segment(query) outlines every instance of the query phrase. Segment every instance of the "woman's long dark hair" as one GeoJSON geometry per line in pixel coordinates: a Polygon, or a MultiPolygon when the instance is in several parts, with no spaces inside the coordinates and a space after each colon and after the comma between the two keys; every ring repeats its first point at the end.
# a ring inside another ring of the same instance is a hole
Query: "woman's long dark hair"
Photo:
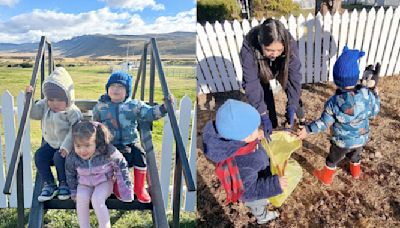
{"type": "MultiPolygon", "coordinates": [[[[283,88],[286,88],[287,82],[288,80],[289,62],[291,50],[290,49],[290,36],[288,32],[280,21],[270,18],[268,18],[260,25],[257,38],[260,45],[268,46],[274,42],[278,42],[282,43],[284,47],[284,51],[280,58],[284,58],[284,62],[279,70],[279,75],[277,78],[283,88]]],[[[262,49],[261,52],[262,54],[262,49]]]]}

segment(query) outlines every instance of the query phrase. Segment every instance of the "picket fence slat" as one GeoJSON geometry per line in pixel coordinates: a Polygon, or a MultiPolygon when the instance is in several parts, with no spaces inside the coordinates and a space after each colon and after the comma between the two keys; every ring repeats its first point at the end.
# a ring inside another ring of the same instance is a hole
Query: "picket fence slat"
{"type": "Polygon", "coordinates": [[[330,78],[329,76],[329,81],[333,81],[333,67],[335,62],[337,58],[338,48],[339,29],[340,23],[341,18],[339,13],[335,13],[333,17],[334,24],[333,22],[332,25],[332,39],[330,45],[330,53],[332,53],[330,57],[329,64],[330,67],[329,72],[330,78]]]}
{"type": "MultiPolygon", "coordinates": [[[[356,40],[355,41],[354,48],[360,50],[362,47],[362,43],[364,35],[365,28],[367,17],[367,13],[364,7],[359,15],[358,19],[357,28],[356,40]]],[[[353,20],[351,22],[355,23],[353,21],[353,20]]]]}
{"type": "Polygon", "coordinates": [[[305,43],[306,37],[305,39],[304,31],[306,27],[305,19],[301,13],[297,20],[298,31],[298,35],[299,39],[298,38],[299,52],[299,56],[301,63],[301,67],[302,83],[304,83],[306,82],[306,78],[305,57],[305,43]]]}
{"type": "Polygon", "coordinates": [[[353,10],[350,16],[350,20],[348,33],[347,46],[352,49],[354,48],[355,41],[356,37],[357,23],[356,23],[358,19],[358,15],[357,10],[353,10]]]}
{"type": "Polygon", "coordinates": [[[255,26],[259,25],[259,23],[257,19],[253,18],[251,22],[251,27],[255,27],[255,26]]]}
{"type": "Polygon", "coordinates": [[[250,30],[251,28],[251,26],[248,20],[243,20],[242,23],[243,35],[247,34],[250,30]]]}
{"type": "Polygon", "coordinates": [[[226,37],[228,44],[228,52],[230,53],[235,72],[236,73],[230,77],[235,76],[236,76],[237,83],[240,89],[242,89],[242,69],[240,60],[239,55],[238,47],[236,45],[235,38],[235,34],[233,30],[232,31],[232,26],[230,22],[225,20],[224,25],[224,29],[226,36],[226,37]]]}
{"type": "Polygon", "coordinates": [[[383,55],[383,54],[386,49],[386,52],[390,51],[392,49],[385,48],[386,44],[387,46],[389,29],[392,20],[393,14],[393,9],[390,7],[386,12],[384,15],[384,19],[381,33],[380,40],[378,44],[377,52],[376,57],[374,63],[377,62],[378,62],[382,63],[383,55]]]}
{"type": "MultiPolygon", "coordinates": [[[[182,140],[186,153],[188,153],[187,147],[188,149],[189,135],[189,127],[190,123],[191,115],[192,102],[188,96],[184,96],[181,100],[180,102],[179,119],[178,121],[179,129],[181,133],[182,140]]],[[[182,194],[185,181],[184,182],[184,178],[182,175],[182,182],[180,183],[183,183],[181,187],[181,205],[183,205],[182,202],[182,197],[183,198],[185,194],[182,194]]],[[[188,157],[190,155],[186,154],[187,158],[188,157]]],[[[173,200],[172,196],[170,200],[173,200]]]]}
{"type": "MultiPolygon", "coordinates": [[[[375,10],[373,7],[369,12],[367,17],[367,21],[366,25],[364,38],[362,47],[361,51],[362,49],[366,54],[366,56],[360,59],[360,69],[364,69],[366,66],[367,60],[369,53],[369,47],[371,42],[372,36],[372,31],[375,20],[375,10]]],[[[360,73],[360,77],[362,75],[361,71],[360,73]]]]}
{"type": "Polygon", "coordinates": [[[202,94],[202,93],[206,94],[211,92],[211,91],[208,86],[210,85],[206,82],[206,81],[200,66],[200,64],[196,64],[196,71],[197,89],[197,94],[202,94]]]}
{"type": "Polygon", "coordinates": [[[220,46],[217,41],[217,37],[211,24],[207,22],[205,26],[205,30],[207,34],[208,39],[215,62],[225,90],[225,91],[229,91],[232,90],[231,83],[229,82],[228,75],[227,71],[226,71],[224,62],[223,57],[220,50],[220,46]]]}
{"type": "MultiPolygon", "coordinates": [[[[14,105],[13,96],[8,92],[10,91],[5,91],[2,96],[3,120],[3,125],[5,141],[6,159],[6,165],[7,163],[6,169],[8,170],[10,164],[13,151],[13,146],[15,141],[16,135],[15,124],[14,111],[13,113],[14,105]]],[[[9,207],[15,208],[17,207],[16,186],[16,180],[12,185],[12,193],[9,198],[9,207]]]]}
{"type": "Polygon", "coordinates": [[[279,21],[284,25],[285,29],[288,29],[288,24],[286,18],[283,16],[282,15],[279,21]]]}
{"type": "Polygon", "coordinates": [[[347,10],[346,9],[342,15],[341,14],[340,32],[338,55],[339,56],[342,54],[343,48],[346,45],[347,41],[348,31],[349,15],[347,10]]]}
{"type": "MultiPolygon", "coordinates": [[[[171,177],[171,173],[173,173],[172,163],[173,159],[172,160],[173,154],[174,140],[173,133],[168,115],[168,114],[163,118],[164,120],[163,136],[162,143],[161,163],[160,174],[160,183],[163,196],[164,204],[165,208],[167,209],[168,207],[169,189],[171,177]]],[[[173,107],[175,114],[176,112],[176,104],[175,102],[173,107]]]]}
{"type": "Polygon", "coordinates": [[[237,46],[236,45],[237,50],[240,50],[242,46],[243,42],[243,35],[244,37],[243,30],[241,28],[241,23],[240,25],[239,21],[235,20],[233,22],[233,30],[235,35],[237,46]]]}
{"type": "Polygon", "coordinates": [[[315,19],[315,44],[314,49],[315,47],[314,54],[315,52],[314,67],[314,80],[312,81],[321,81],[321,58],[322,30],[322,15],[319,13],[318,13],[315,19]]]}
{"type": "MultiPolygon", "coordinates": [[[[33,190],[32,159],[32,155],[30,135],[30,120],[28,117],[27,120],[24,135],[22,141],[21,149],[23,154],[23,176],[24,198],[24,208],[30,208],[32,201],[33,190]]],[[[18,118],[18,126],[19,124],[23,113],[25,101],[25,93],[21,92],[17,95],[18,118]]]]}
{"type": "MultiPolygon", "coordinates": [[[[4,188],[5,180],[5,170],[3,165],[1,165],[0,168],[0,186],[2,190],[4,188]]],[[[5,194],[0,194],[0,208],[7,208],[8,206],[8,200],[5,194]]],[[[0,138],[0,164],[4,164],[3,157],[4,157],[3,150],[3,146],[1,136],[0,138]]]]}
{"type": "MultiPolygon", "coordinates": [[[[376,53],[379,40],[379,36],[381,35],[382,29],[382,25],[384,14],[384,10],[382,6],[378,11],[377,14],[374,27],[372,40],[371,43],[371,47],[368,54],[367,65],[375,63],[376,53]]],[[[387,42],[385,41],[380,41],[383,42],[387,42]]]]}
{"type": "Polygon", "coordinates": [[[288,23],[288,29],[290,33],[296,41],[298,40],[297,31],[297,25],[295,17],[292,14],[289,18],[288,23]]]}
{"type": "Polygon", "coordinates": [[[313,82],[313,71],[314,67],[313,66],[314,46],[314,17],[313,17],[310,12],[307,17],[307,23],[306,21],[307,27],[307,45],[306,43],[307,50],[306,54],[307,54],[306,64],[307,74],[306,83],[310,83],[313,82]]]}
{"type": "Polygon", "coordinates": [[[331,36],[330,32],[331,30],[332,18],[330,14],[326,14],[324,17],[323,26],[323,39],[322,54],[322,58],[321,77],[321,81],[327,81],[328,79],[328,74],[330,51],[330,42],[331,36]]]}
{"type": "MultiPolygon", "coordinates": [[[[395,41],[396,41],[392,50],[393,50],[392,55],[391,53],[390,61],[387,72],[388,75],[392,75],[400,72],[398,71],[396,71],[395,66],[396,66],[396,62],[398,58],[400,47],[400,42],[397,41],[400,39],[399,29],[400,31],[400,26],[399,19],[397,19],[397,22],[399,25],[393,28],[391,32],[395,34],[392,35],[396,35],[395,41]]],[[[400,18],[400,8],[399,6],[396,10],[395,14],[395,18],[400,18]]],[[[400,65],[398,64],[397,64],[398,66],[400,65]]]]}
{"type": "Polygon", "coordinates": [[[222,59],[225,65],[227,76],[229,82],[226,83],[228,83],[232,86],[232,90],[239,90],[239,87],[237,83],[236,76],[229,50],[227,43],[225,32],[223,30],[222,25],[218,22],[216,22],[214,26],[218,41],[219,46],[220,46],[223,59],[222,59]]]}
{"type": "MultiPolygon", "coordinates": [[[[197,130],[197,109],[195,106],[194,114],[192,120],[191,140],[190,147],[189,166],[190,166],[193,179],[193,180],[196,184],[196,176],[197,170],[196,172],[197,156],[197,150],[196,152],[197,146],[196,138],[197,130]]],[[[196,202],[197,196],[196,192],[188,192],[187,190],[185,198],[185,211],[190,211],[194,212],[196,208],[196,202]]]]}

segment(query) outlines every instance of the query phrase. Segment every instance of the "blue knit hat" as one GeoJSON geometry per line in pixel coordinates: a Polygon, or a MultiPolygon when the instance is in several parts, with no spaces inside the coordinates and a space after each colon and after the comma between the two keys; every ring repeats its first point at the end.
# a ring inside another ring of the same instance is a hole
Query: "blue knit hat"
{"type": "Polygon", "coordinates": [[[112,83],[118,83],[124,85],[126,89],[126,98],[131,97],[132,93],[132,76],[125,72],[121,71],[118,71],[111,74],[105,87],[106,89],[107,94],[108,93],[108,89],[112,83]]]}
{"type": "Polygon", "coordinates": [[[339,87],[355,86],[359,78],[360,73],[358,61],[359,58],[365,55],[365,52],[357,50],[352,50],[345,46],[342,53],[337,60],[334,65],[333,70],[333,75],[335,84],[339,87]]]}
{"type": "Polygon", "coordinates": [[[229,99],[218,109],[216,116],[216,127],[218,132],[223,138],[231,140],[237,140],[239,141],[244,139],[250,135],[259,127],[260,123],[260,115],[256,109],[249,104],[237,100],[229,99]]]}

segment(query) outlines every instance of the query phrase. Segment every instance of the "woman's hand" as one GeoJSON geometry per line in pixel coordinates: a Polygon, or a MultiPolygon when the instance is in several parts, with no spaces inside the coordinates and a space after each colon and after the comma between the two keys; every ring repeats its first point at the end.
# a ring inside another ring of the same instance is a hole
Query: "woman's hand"
{"type": "Polygon", "coordinates": [[[268,115],[267,114],[263,114],[262,113],[261,118],[264,128],[264,135],[267,141],[270,142],[271,140],[270,136],[272,133],[272,124],[270,120],[268,115]]]}
{"type": "Polygon", "coordinates": [[[296,132],[297,137],[301,140],[302,140],[306,138],[308,134],[306,129],[305,127],[300,130],[296,132]]]}

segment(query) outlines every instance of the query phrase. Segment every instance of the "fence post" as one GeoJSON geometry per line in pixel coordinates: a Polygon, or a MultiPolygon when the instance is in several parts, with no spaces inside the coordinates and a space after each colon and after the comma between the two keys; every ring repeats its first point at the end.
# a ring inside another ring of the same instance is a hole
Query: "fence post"
{"type": "MultiPolygon", "coordinates": [[[[4,157],[2,147],[3,149],[2,143],[1,136],[0,139],[0,187],[3,188],[5,183],[5,176],[4,169],[5,171],[3,164],[4,164],[3,157],[4,157]]],[[[0,194],[0,208],[7,208],[8,206],[8,200],[5,194],[1,193],[0,194]]]]}
{"type": "MultiPolygon", "coordinates": [[[[27,122],[25,128],[25,132],[24,136],[22,140],[22,146],[21,148],[23,156],[23,173],[24,181],[23,179],[24,193],[24,208],[30,208],[32,201],[33,189],[33,185],[32,180],[33,182],[32,169],[32,155],[30,134],[30,121],[27,117],[27,122]]],[[[25,98],[25,94],[22,92],[20,92],[17,98],[18,110],[18,121],[19,123],[23,113],[25,98]]]]}
{"type": "MultiPolygon", "coordinates": [[[[5,142],[6,155],[7,171],[9,168],[14,148],[15,138],[16,137],[14,113],[14,107],[13,96],[8,92],[10,91],[5,91],[2,96],[2,107],[3,123],[5,142]]],[[[9,198],[9,207],[16,208],[17,206],[17,199],[16,184],[16,180],[12,185],[12,190],[11,194],[9,198]]]]}

